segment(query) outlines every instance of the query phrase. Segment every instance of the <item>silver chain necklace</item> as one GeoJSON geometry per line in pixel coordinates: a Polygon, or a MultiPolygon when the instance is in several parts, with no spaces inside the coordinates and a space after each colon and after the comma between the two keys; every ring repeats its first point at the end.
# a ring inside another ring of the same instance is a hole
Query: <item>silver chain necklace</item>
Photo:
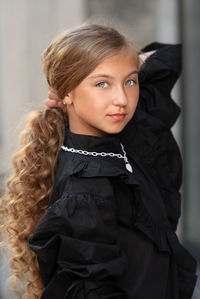
{"type": "Polygon", "coordinates": [[[83,155],[100,156],[104,157],[106,156],[115,157],[120,159],[124,159],[126,168],[128,171],[132,173],[133,172],[131,164],[129,162],[125,152],[124,147],[122,143],[120,143],[122,150],[122,151],[124,155],[120,154],[116,154],[111,152],[109,153],[103,152],[97,153],[99,152],[90,152],[83,150],[79,149],[69,148],[66,146],[61,146],[61,148],[65,151],[73,153],[75,153],[83,155]]]}

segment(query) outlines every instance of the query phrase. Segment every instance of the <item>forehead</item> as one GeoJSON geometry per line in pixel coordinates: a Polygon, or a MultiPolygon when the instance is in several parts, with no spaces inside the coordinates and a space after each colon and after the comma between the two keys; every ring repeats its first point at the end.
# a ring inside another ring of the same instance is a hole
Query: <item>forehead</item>
{"type": "Polygon", "coordinates": [[[106,58],[96,66],[96,67],[89,75],[89,76],[94,75],[98,73],[104,73],[109,72],[107,73],[120,72],[129,72],[134,70],[138,70],[138,58],[137,54],[132,52],[125,49],[122,49],[113,55],[106,58]]]}

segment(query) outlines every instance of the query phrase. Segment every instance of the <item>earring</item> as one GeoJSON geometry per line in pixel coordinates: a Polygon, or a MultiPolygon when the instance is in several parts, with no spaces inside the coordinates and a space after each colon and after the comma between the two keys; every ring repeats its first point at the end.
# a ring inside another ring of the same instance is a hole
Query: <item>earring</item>
{"type": "Polygon", "coordinates": [[[64,100],[63,99],[63,104],[66,105],[66,101],[64,100]]]}

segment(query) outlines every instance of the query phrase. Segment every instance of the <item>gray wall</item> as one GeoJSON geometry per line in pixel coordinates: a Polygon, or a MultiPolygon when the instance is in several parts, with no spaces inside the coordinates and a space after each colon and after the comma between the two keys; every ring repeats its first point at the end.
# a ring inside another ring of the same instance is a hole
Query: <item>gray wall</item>
{"type": "MultiPolygon", "coordinates": [[[[184,211],[183,215],[184,221],[183,225],[184,229],[184,242],[199,262],[198,273],[200,277],[200,220],[199,222],[200,209],[200,131],[199,119],[200,111],[200,98],[199,94],[200,72],[199,62],[200,60],[200,36],[199,32],[200,24],[200,1],[196,0],[185,0],[181,1],[182,26],[183,54],[183,74],[182,90],[183,100],[183,124],[182,131],[184,167],[184,211]]],[[[200,278],[199,279],[194,294],[194,299],[200,298],[200,278]]]]}

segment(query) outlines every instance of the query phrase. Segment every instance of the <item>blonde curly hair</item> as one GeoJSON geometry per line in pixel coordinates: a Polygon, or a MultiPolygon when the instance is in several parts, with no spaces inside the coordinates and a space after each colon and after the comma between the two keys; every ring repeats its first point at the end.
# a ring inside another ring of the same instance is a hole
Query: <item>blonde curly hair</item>
{"type": "MultiPolygon", "coordinates": [[[[33,233],[38,223],[48,206],[48,198],[52,189],[58,154],[64,138],[64,128],[68,124],[67,115],[59,107],[32,112],[29,117],[27,127],[21,135],[21,148],[13,157],[12,161],[14,170],[12,175],[7,182],[7,189],[1,201],[0,212],[2,224],[1,229],[1,233],[4,239],[6,239],[10,249],[10,266],[12,274],[10,278],[14,289],[22,298],[40,298],[44,288],[41,278],[38,264],[37,257],[28,247],[28,240],[33,233]],[[21,289],[24,295],[21,295],[20,291],[21,289]]],[[[43,60],[44,70],[48,83],[56,92],[61,100],[66,96],[66,94],[78,86],[83,79],[100,63],[106,58],[113,55],[123,47],[130,51],[139,67],[139,58],[137,52],[129,41],[115,29],[99,25],[91,24],[81,26],[69,33],[65,33],[60,36],[50,44],[43,54],[43,60]]]]}

